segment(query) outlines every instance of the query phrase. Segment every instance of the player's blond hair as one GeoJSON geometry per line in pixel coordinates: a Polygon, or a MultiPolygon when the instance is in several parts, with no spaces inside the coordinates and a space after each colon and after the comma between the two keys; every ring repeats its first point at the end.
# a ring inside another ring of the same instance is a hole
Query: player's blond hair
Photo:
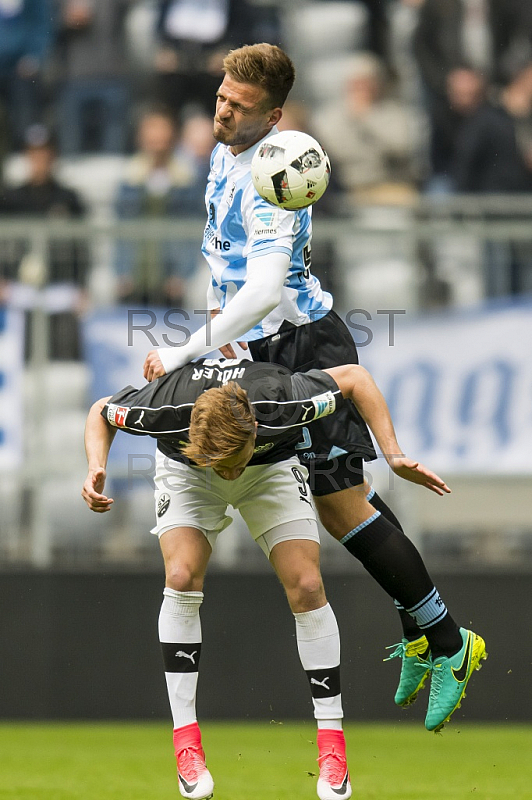
{"type": "Polygon", "coordinates": [[[230,77],[239,82],[259,86],[265,90],[268,100],[268,104],[273,108],[282,107],[293,85],[295,78],[295,68],[289,56],[277,46],[266,43],[247,45],[230,51],[223,61],[223,69],[230,77]]]}
{"type": "Polygon", "coordinates": [[[235,382],[229,382],[223,386],[210,389],[202,393],[195,402],[192,411],[189,432],[189,443],[181,449],[184,456],[200,466],[212,466],[224,459],[234,456],[245,448],[248,443],[254,439],[255,431],[255,416],[246,391],[235,382]]]}

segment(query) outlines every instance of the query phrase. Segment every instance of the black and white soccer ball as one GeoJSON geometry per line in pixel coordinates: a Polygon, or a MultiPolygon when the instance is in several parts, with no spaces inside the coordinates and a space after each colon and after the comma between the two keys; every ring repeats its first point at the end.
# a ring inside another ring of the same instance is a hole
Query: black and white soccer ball
{"type": "Polygon", "coordinates": [[[296,210],[310,206],[320,199],[328,186],[330,175],[330,163],[327,154],[318,142],[311,135],[298,131],[288,130],[274,134],[261,143],[254,155],[251,164],[252,180],[256,190],[262,198],[274,205],[287,210],[296,210]]]}

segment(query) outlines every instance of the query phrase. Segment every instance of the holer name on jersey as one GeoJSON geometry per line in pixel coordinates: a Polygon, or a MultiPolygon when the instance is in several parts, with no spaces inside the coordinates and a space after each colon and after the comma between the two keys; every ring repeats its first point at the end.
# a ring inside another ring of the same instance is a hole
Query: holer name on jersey
{"type": "Polygon", "coordinates": [[[211,379],[213,378],[224,384],[243,377],[245,373],[245,368],[235,368],[222,370],[218,368],[204,366],[200,368],[194,368],[192,376],[192,380],[199,380],[202,378],[211,379]]]}

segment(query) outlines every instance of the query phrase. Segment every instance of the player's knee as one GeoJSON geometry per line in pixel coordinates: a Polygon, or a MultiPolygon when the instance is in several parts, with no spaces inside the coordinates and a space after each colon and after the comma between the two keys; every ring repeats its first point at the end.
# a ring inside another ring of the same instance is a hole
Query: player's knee
{"type": "Polygon", "coordinates": [[[325,602],[325,593],[322,579],[319,572],[310,571],[298,575],[296,579],[286,590],[287,595],[291,609],[295,613],[312,610],[321,607],[325,602]]]}
{"type": "Polygon", "coordinates": [[[166,581],[166,586],[177,591],[202,591],[203,587],[203,574],[189,565],[181,562],[170,562],[165,565],[166,581]]]}

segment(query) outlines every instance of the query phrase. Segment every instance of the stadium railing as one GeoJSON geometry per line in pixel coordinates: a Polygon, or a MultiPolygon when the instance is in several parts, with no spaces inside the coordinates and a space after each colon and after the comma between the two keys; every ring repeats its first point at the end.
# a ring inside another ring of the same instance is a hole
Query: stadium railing
{"type": "MultiPolygon", "coordinates": [[[[29,327],[23,364],[23,450],[19,467],[0,469],[1,536],[0,555],[5,565],[100,567],[108,563],[137,569],[140,564],[161,568],[155,538],[147,535],[152,508],[150,487],[135,484],[121,496],[122,509],[97,520],[85,508],[79,495],[85,472],[81,431],[90,399],[90,374],[84,361],[50,359],[50,322],[57,305],[69,309],[69,300],[45,299],[50,273],[50,243],[77,241],[87,245],[89,262],[85,310],[113,306],[114,244],[119,240],[137,243],[168,241],[200,243],[204,226],[202,218],[141,222],[15,219],[0,219],[0,280],[6,305],[24,308],[29,327]],[[16,240],[23,245],[12,250],[16,240]]],[[[386,288],[385,282],[369,289],[363,272],[370,268],[373,275],[404,274],[404,283],[392,287],[416,312],[436,306],[446,308],[486,299],[483,264],[485,242],[532,247],[532,196],[441,196],[421,199],[414,207],[362,209],[333,218],[315,217],[314,240],[318,257],[315,270],[336,293],[340,309],[347,309],[345,298],[356,295],[357,307],[377,301],[386,288]],[[468,270],[456,265],[456,242],[467,241],[475,247],[475,290],[460,294],[468,270]],[[455,266],[444,292],[446,265],[454,259],[455,266]]],[[[532,569],[532,522],[527,478],[479,475],[461,482],[478,512],[464,523],[471,537],[451,535],[448,525],[442,533],[438,518],[412,503],[407,511],[415,537],[426,550],[454,569],[459,555],[461,563],[480,559],[484,564],[532,569]],[[506,530],[504,516],[484,501],[504,484],[522,511],[511,532],[506,530]],[[506,546],[500,546],[501,531],[506,534],[506,546]],[[481,509],[489,506],[489,524],[481,509]]],[[[262,560],[237,523],[227,534],[213,565],[230,570],[245,559],[250,569],[261,569],[262,560]]],[[[324,567],[344,570],[345,561],[329,537],[324,537],[324,567]]],[[[64,282],[68,283],[68,264],[64,264],[64,282]]],[[[75,298],[71,307],[79,313],[75,298]]],[[[514,269],[509,258],[506,269],[514,269]]]]}

